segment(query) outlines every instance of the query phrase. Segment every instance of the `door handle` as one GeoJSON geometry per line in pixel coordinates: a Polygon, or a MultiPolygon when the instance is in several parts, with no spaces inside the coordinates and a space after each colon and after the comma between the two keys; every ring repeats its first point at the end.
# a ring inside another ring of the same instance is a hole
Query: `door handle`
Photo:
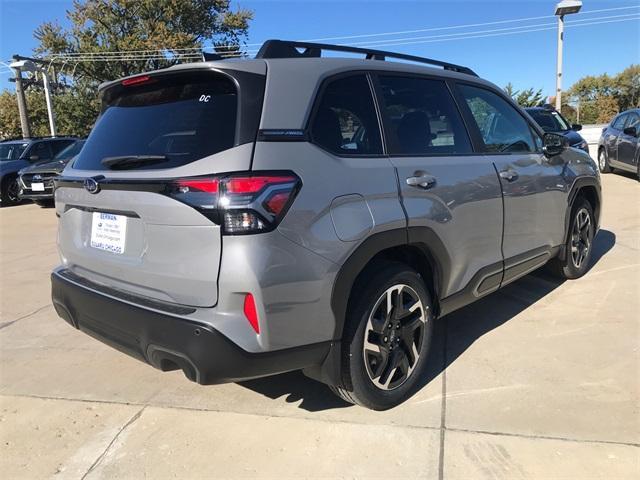
{"type": "Polygon", "coordinates": [[[427,190],[432,187],[436,184],[436,178],[430,175],[425,174],[423,175],[408,177],[405,182],[410,186],[427,190]]]}
{"type": "Polygon", "coordinates": [[[512,169],[508,169],[508,170],[501,171],[499,174],[500,178],[507,180],[508,182],[512,182],[518,179],[518,173],[512,169]]]}

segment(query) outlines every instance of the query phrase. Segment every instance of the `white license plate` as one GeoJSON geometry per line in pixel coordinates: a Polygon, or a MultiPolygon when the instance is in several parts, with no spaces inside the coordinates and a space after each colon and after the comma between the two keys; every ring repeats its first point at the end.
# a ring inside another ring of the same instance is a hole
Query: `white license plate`
{"type": "Polygon", "coordinates": [[[34,191],[44,191],[45,189],[44,183],[32,183],[31,186],[31,190],[34,191]]]}
{"type": "Polygon", "coordinates": [[[125,246],[127,220],[126,216],[100,212],[94,212],[92,218],[91,241],[90,240],[91,247],[118,254],[123,254],[125,246]]]}

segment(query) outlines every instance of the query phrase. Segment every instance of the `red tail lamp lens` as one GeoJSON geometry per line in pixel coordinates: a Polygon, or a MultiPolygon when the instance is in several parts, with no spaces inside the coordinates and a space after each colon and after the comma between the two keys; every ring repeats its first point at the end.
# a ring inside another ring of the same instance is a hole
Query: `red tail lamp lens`
{"type": "Polygon", "coordinates": [[[129,86],[138,85],[151,82],[152,80],[150,76],[146,75],[141,75],[143,76],[138,76],[126,79],[122,81],[122,85],[125,86],[129,86]]]}
{"type": "Polygon", "coordinates": [[[244,302],[244,314],[245,316],[256,333],[260,333],[258,318],[254,297],[251,293],[247,293],[245,297],[244,302]]]}
{"type": "Polygon", "coordinates": [[[177,180],[176,183],[177,187],[184,193],[191,191],[197,191],[209,193],[218,193],[219,180],[216,178],[205,178],[203,179],[187,179],[177,180]]]}
{"type": "Polygon", "coordinates": [[[289,176],[253,176],[251,177],[241,177],[231,178],[226,181],[226,191],[229,193],[255,193],[260,191],[265,185],[272,184],[295,182],[296,178],[289,176]]]}

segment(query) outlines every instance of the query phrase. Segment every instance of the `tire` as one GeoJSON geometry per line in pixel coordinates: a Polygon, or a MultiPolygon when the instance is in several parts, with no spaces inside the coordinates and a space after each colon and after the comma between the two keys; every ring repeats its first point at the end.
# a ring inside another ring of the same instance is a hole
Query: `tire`
{"type": "Polygon", "coordinates": [[[606,149],[604,148],[600,148],[598,152],[598,167],[600,172],[603,173],[610,173],[611,171],[606,154],[606,149]]]}
{"type": "Polygon", "coordinates": [[[564,279],[576,279],[584,275],[588,269],[593,249],[593,240],[595,233],[595,221],[593,211],[591,204],[582,197],[578,197],[575,202],[571,212],[571,217],[568,238],[565,247],[565,259],[561,261],[558,257],[550,262],[550,270],[557,276],[564,279]]]}
{"type": "Polygon", "coordinates": [[[370,271],[370,275],[360,275],[365,279],[354,287],[348,311],[342,340],[341,385],[331,388],[339,396],[348,402],[376,410],[385,410],[398,405],[411,395],[424,372],[433,330],[432,302],[422,277],[406,265],[398,262],[377,263],[370,271]],[[404,305],[402,310],[395,308],[400,302],[404,305]],[[388,302],[392,305],[389,313],[388,302]]]}
{"type": "Polygon", "coordinates": [[[0,196],[2,208],[3,207],[14,205],[20,202],[19,191],[18,178],[14,176],[3,178],[2,184],[0,188],[1,191],[0,196]]]}

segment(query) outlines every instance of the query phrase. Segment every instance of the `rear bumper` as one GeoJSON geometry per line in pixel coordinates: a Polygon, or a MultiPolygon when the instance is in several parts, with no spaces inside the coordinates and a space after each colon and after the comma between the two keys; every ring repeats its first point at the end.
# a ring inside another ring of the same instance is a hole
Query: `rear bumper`
{"type": "Polygon", "coordinates": [[[248,353],[219,332],[207,324],[139,307],[81,286],[63,277],[58,270],[52,273],[52,298],[54,306],[59,316],[76,328],[125,353],[164,371],[181,369],[190,380],[202,384],[226,383],[302,369],[321,364],[329,351],[330,342],[262,353],[248,353]]]}

